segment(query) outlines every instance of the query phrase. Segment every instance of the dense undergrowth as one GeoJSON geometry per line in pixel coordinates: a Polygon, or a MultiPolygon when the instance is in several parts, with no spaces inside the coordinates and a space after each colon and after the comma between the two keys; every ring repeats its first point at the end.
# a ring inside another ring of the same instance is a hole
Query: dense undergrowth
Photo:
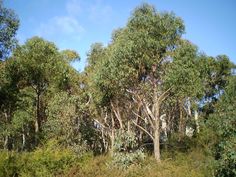
{"type": "Polygon", "coordinates": [[[111,159],[107,156],[99,156],[92,159],[88,159],[86,163],[80,163],[69,170],[65,175],[66,176],[94,177],[94,176],[98,177],[102,176],[103,177],[112,177],[110,176],[119,177],[157,177],[161,176],[170,177],[187,177],[191,176],[195,177],[206,176],[212,176],[211,172],[212,168],[212,164],[210,162],[210,158],[205,156],[202,152],[197,151],[193,151],[188,154],[185,154],[176,152],[173,157],[167,154],[166,152],[166,156],[159,165],[152,156],[147,156],[143,162],[139,164],[134,164],[130,166],[126,169],[122,169],[117,166],[109,166],[109,162],[111,159]]]}
{"type": "Polygon", "coordinates": [[[143,161],[133,163],[126,168],[124,168],[118,164],[116,165],[112,163],[113,159],[108,155],[101,155],[95,156],[90,153],[85,153],[79,156],[69,149],[58,147],[52,142],[45,146],[37,149],[32,152],[25,152],[21,153],[13,152],[1,151],[0,160],[0,177],[17,176],[28,177],[32,176],[39,177],[43,176],[48,177],[52,176],[83,177],[137,177],[139,176],[157,177],[161,176],[170,177],[176,176],[183,177],[191,176],[195,177],[208,176],[212,176],[213,168],[213,160],[210,155],[199,149],[193,149],[186,153],[178,151],[166,151],[162,152],[162,162],[158,165],[154,158],[147,154],[143,161]]]}

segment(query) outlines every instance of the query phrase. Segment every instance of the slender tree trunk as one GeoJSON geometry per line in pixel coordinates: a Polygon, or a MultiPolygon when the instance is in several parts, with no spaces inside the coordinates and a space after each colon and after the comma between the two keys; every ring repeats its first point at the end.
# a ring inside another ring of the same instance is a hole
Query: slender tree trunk
{"type": "MultiPolygon", "coordinates": [[[[5,135],[4,142],[4,149],[7,150],[8,148],[8,135],[5,135]]],[[[8,123],[8,116],[6,111],[5,110],[4,117],[5,115],[5,121],[7,125],[8,123]]]]}
{"type": "Polygon", "coordinates": [[[183,113],[181,107],[181,105],[179,105],[179,140],[183,138],[184,134],[184,126],[183,113]]]}
{"type": "Polygon", "coordinates": [[[198,112],[196,109],[194,112],[194,117],[196,125],[196,130],[198,134],[200,132],[200,128],[198,118],[198,112]]]}
{"type": "Polygon", "coordinates": [[[111,145],[110,150],[110,155],[113,156],[114,154],[114,142],[115,136],[114,135],[114,131],[113,128],[110,136],[111,145]]]}
{"type": "Polygon", "coordinates": [[[38,138],[41,126],[40,111],[40,96],[41,94],[37,89],[36,94],[37,94],[36,101],[36,111],[35,126],[35,130],[34,145],[37,145],[38,143],[38,138]]]}
{"type": "Polygon", "coordinates": [[[4,150],[8,150],[8,135],[6,135],[4,139],[4,150]]]}
{"type": "MultiPolygon", "coordinates": [[[[11,135],[6,134],[5,136],[4,143],[4,149],[7,150],[11,150],[13,148],[13,144],[12,140],[11,135]]],[[[4,111],[5,120],[6,124],[10,124],[11,122],[11,118],[10,107],[9,109],[4,111]]]]}
{"type": "Polygon", "coordinates": [[[185,135],[185,128],[186,130],[185,125],[185,119],[183,115],[183,106],[181,102],[181,101],[180,99],[178,103],[179,109],[179,129],[178,127],[179,135],[179,141],[182,140],[182,139],[185,135]]]}
{"type": "Polygon", "coordinates": [[[120,127],[118,128],[123,129],[123,124],[122,119],[120,113],[119,106],[117,102],[115,105],[114,107],[114,105],[111,101],[111,107],[117,120],[118,120],[119,124],[120,127]]]}
{"type": "Polygon", "coordinates": [[[113,156],[114,152],[114,148],[115,134],[115,125],[114,118],[111,112],[112,124],[112,126],[110,136],[111,145],[110,150],[110,155],[113,156]]]}
{"type": "Polygon", "coordinates": [[[153,129],[154,137],[154,141],[153,139],[154,147],[154,156],[157,162],[160,162],[161,161],[160,156],[160,127],[159,129],[160,123],[160,107],[158,98],[157,93],[157,89],[155,85],[154,89],[153,98],[153,111],[155,120],[154,121],[154,131],[153,129]]]}
{"type": "Polygon", "coordinates": [[[41,93],[37,92],[36,105],[36,113],[35,128],[35,133],[37,134],[39,132],[40,126],[40,94],[41,93]]]}
{"type": "Polygon", "coordinates": [[[23,151],[25,147],[26,138],[24,128],[22,125],[22,149],[21,147],[22,151],[23,151]]]}
{"type": "Polygon", "coordinates": [[[127,130],[129,134],[131,131],[130,119],[129,121],[128,119],[127,124],[127,130]]]}
{"type": "Polygon", "coordinates": [[[154,145],[154,156],[157,162],[158,162],[162,161],[160,159],[160,140],[159,142],[160,138],[159,130],[157,129],[155,130],[154,131],[154,141],[153,139],[154,143],[153,141],[154,145]]]}

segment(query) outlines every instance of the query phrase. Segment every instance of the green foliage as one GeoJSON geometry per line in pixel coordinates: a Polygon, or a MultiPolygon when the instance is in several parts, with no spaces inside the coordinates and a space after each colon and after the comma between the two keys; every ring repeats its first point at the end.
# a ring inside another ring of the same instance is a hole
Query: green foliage
{"type": "Polygon", "coordinates": [[[64,59],[68,62],[79,61],[80,59],[80,57],[78,53],[74,51],[70,50],[64,50],[60,53],[62,53],[64,59]]]}
{"type": "Polygon", "coordinates": [[[93,158],[88,159],[85,161],[80,161],[78,166],[75,166],[68,170],[65,176],[69,176],[92,177],[140,177],[178,177],[197,177],[212,176],[211,169],[213,168],[209,162],[210,158],[199,151],[196,150],[189,153],[175,153],[172,157],[171,155],[167,156],[164,154],[162,163],[157,165],[155,160],[153,157],[147,156],[143,161],[138,164],[134,164],[129,166],[129,168],[112,168],[108,164],[113,160],[108,156],[97,156],[93,158]]]}
{"type": "Polygon", "coordinates": [[[47,111],[46,111],[48,119],[46,123],[43,127],[44,133],[46,137],[44,138],[53,138],[57,137],[62,141],[70,141],[70,140],[73,135],[73,122],[75,122],[76,116],[75,118],[76,110],[76,101],[77,97],[68,95],[68,93],[64,92],[59,92],[54,95],[48,102],[47,111]]]}
{"type": "Polygon", "coordinates": [[[130,165],[135,164],[140,164],[144,159],[146,155],[144,153],[142,148],[138,148],[138,145],[137,138],[134,133],[130,132],[119,131],[116,136],[114,146],[114,154],[111,166],[116,166],[120,168],[128,168],[130,165]]]}
{"type": "Polygon", "coordinates": [[[25,44],[19,47],[14,51],[13,56],[13,57],[17,62],[25,80],[27,84],[32,86],[36,89],[41,92],[45,90],[47,87],[49,83],[54,77],[57,73],[58,65],[58,61],[59,55],[58,50],[54,44],[43,39],[38,37],[34,37],[28,40],[27,40],[25,44]]]}
{"type": "Polygon", "coordinates": [[[199,96],[203,90],[203,87],[201,83],[201,80],[199,71],[197,67],[197,47],[192,44],[188,41],[182,40],[175,51],[174,52],[172,58],[174,59],[168,67],[168,71],[166,75],[166,82],[168,86],[168,87],[172,87],[172,92],[180,97],[189,97],[193,98],[199,96]]]}
{"type": "MultiPolygon", "coordinates": [[[[181,19],[170,13],[161,13],[155,10],[151,5],[143,4],[135,9],[130,18],[127,24],[127,26],[121,29],[113,35],[113,41],[107,48],[102,61],[97,64],[91,77],[92,81],[91,87],[95,87],[94,92],[95,97],[102,105],[106,105],[113,99],[127,96],[126,89],[134,88],[138,88],[141,80],[142,81],[150,79],[150,81],[154,74],[155,79],[163,79],[163,76],[165,68],[165,58],[170,55],[170,52],[174,47],[184,31],[184,25],[181,19]],[[153,67],[155,67],[155,71],[153,71],[153,67]]],[[[90,54],[89,61],[95,60],[96,57],[92,60],[91,57],[95,56],[90,54]]]]}
{"type": "Polygon", "coordinates": [[[13,176],[17,176],[28,177],[33,176],[37,177],[44,176],[53,176],[57,175],[62,174],[69,168],[77,162],[78,158],[72,151],[68,149],[64,149],[59,146],[56,141],[49,141],[45,146],[41,148],[37,148],[34,152],[27,152],[21,153],[1,151],[0,171],[0,176],[8,177],[13,176]]]}
{"type": "Polygon", "coordinates": [[[232,75],[232,69],[234,65],[231,63],[228,57],[224,55],[220,55],[214,58],[212,57],[208,57],[204,55],[200,55],[199,57],[198,68],[199,70],[203,88],[203,96],[200,97],[200,101],[204,102],[204,106],[202,109],[205,116],[209,116],[209,114],[213,114],[216,108],[217,107],[215,107],[220,95],[222,94],[226,86],[230,76],[232,75]]]}
{"type": "Polygon", "coordinates": [[[19,153],[18,155],[16,152],[12,152],[2,151],[1,149],[0,154],[0,177],[5,177],[16,176],[18,168],[19,153]]]}
{"type": "Polygon", "coordinates": [[[215,148],[213,148],[213,152],[215,155],[216,163],[215,176],[235,176],[236,174],[236,170],[235,172],[236,166],[235,167],[236,157],[236,109],[235,111],[236,103],[236,77],[232,76],[230,79],[225,91],[224,95],[222,95],[221,99],[217,105],[216,109],[217,108],[215,113],[211,115],[209,120],[207,122],[208,127],[213,130],[217,137],[217,141],[215,143],[215,148]]]}
{"type": "Polygon", "coordinates": [[[227,177],[236,176],[236,149],[235,144],[236,146],[236,140],[235,136],[225,141],[221,142],[220,143],[217,148],[216,151],[217,155],[216,153],[217,159],[215,169],[215,176],[220,177],[227,177]]]}
{"type": "Polygon", "coordinates": [[[36,149],[35,151],[22,157],[23,162],[28,162],[23,167],[23,168],[20,173],[24,176],[54,176],[55,174],[59,174],[70,167],[72,164],[76,162],[76,157],[73,153],[73,152],[68,149],[61,149],[55,141],[50,141],[42,148],[36,149]]]}
{"type": "Polygon", "coordinates": [[[13,10],[5,8],[3,5],[3,1],[1,0],[0,1],[0,60],[4,60],[8,56],[10,51],[16,46],[17,42],[16,37],[15,39],[16,33],[17,29],[18,31],[19,24],[19,20],[13,10]]]}

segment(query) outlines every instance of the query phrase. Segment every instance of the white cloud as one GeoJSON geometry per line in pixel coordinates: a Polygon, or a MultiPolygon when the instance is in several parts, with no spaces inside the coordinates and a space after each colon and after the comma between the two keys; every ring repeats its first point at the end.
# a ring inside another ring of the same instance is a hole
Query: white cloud
{"type": "Polygon", "coordinates": [[[61,16],[59,17],[54,17],[48,20],[48,22],[44,23],[41,24],[37,32],[39,36],[44,36],[48,37],[56,35],[66,35],[79,34],[83,32],[84,30],[75,17],[69,16],[61,16]]]}
{"type": "Polygon", "coordinates": [[[67,13],[71,16],[76,16],[81,13],[82,9],[81,1],[79,0],[70,0],[68,1],[67,1],[66,5],[66,9],[67,13]]]}
{"type": "Polygon", "coordinates": [[[112,7],[104,2],[104,0],[92,0],[88,1],[76,0],[68,0],[66,4],[66,10],[69,16],[77,16],[86,14],[87,18],[93,22],[100,23],[109,21],[111,18],[112,11],[112,7]]]}
{"type": "Polygon", "coordinates": [[[81,38],[85,33],[85,29],[80,23],[85,20],[89,23],[102,24],[106,23],[110,21],[112,16],[112,7],[104,2],[103,0],[84,1],[80,0],[67,0],[64,7],[66,12],[64,15],[52,17],[40,24],[38,28],[33,32],[37,35],[53,41],[61,43],[63,46],[67,43],[71,43],[73,42],[78,43],[81,39],[81,38]]]}
{"type": "Polygon", "coordinates": [[[95,3],[91,4],[90,5],[88,9],[89,14],[89,18],[94,21],[99,22],[106,22],[110,20],[111,19],[112,11],[112,7],[110,5],[104,4],[102,0],[96,0],[95,3]]]}

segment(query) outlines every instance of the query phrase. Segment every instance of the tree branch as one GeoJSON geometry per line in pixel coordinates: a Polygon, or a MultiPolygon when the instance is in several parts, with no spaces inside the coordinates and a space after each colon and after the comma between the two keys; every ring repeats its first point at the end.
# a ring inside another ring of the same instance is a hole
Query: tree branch
{"type": "Polygon", "coordinates": [[[133,114],[140,118],[144,121],[146,122],[146,120],[144,118],[133,111],[132,112],[133,114]]]}
{"type": "Polygon", "coordinates": [[[139,125],[134,121],[132,119],[132,121],[134,124],[135,125],[138,127],[152,138],[153,141],[154,139],[154,137],[144,128],[139,125]]]}
{"type": "Polygon", "coordinates": [[[166,94],[173,88],[171,87],[168,89],[163,93],[159,96],[158,101],[159,103],[163,101],[166,97],[166,94]]]}
{"type": "Polygon", "coordinates": [[[111,106],[114,113],[116,117],[119,122],[121,130],[123,128],[123,124],[121,119],[120,116],[119,110],[117,111],[116,111],[114,106],[112,102],[111,101],[111,106]]]}

